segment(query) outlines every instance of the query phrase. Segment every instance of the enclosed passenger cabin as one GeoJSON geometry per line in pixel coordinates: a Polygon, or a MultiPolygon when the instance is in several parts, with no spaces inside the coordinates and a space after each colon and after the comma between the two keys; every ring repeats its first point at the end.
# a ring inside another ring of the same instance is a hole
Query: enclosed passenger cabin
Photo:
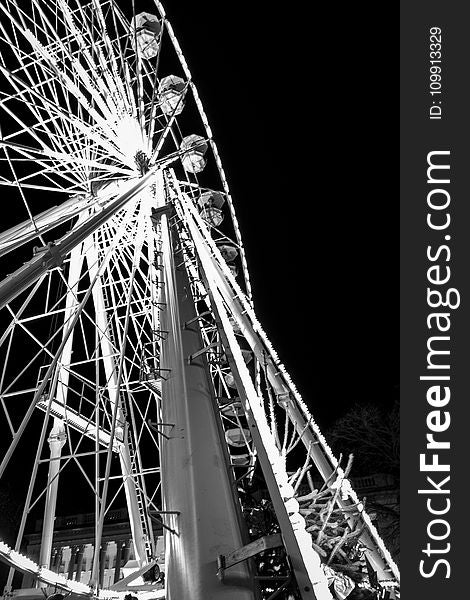
{"type": "Polygon", "coordinates": [[[225,197],[221,192],[209,190],[200,195],[197,201],[201,216],[210,226],[217,227],[222,223],[224,216],[222,210],[221,210],[225,202],[225,197]]]}
{"type": "Polygon", "coordinates": [[[148,60],[156,57],[159,51],[160,37],[162,28],[158,17],[150,13],[142,12],[137,15],[132,19],[130,31],[130,37],[131,45],[138,55],[148,60]]]}
{"type": "Polygon", "coordinates": [[[228,266],[234,277],[237,277],[238,273],[238,267],[236,265],[232,264],[228,264],[228,266]]]}
{"type": "Polygon", "coordinates": [[[188,136],[184,137],[180,145],[180,151],[182,151],[181,160],[185,171],[193,173],[201,172],[204,168],[207,162],[205,156],[208,149],[208,143],[200,136],[193,134],[188,136]]]}
{"type": "Polygon", "coordinates": [[[226,383],[229,388],[237,388],[233,374],[230,372],[224,376],[224,379],[226,383]]]}
{"type": "Polygon", "coordinates": [[[251,440],[251,434],[249,430],[244,428],[234,428],[232,429],[228,429],[225,433],[225,437],[227,442],[230,446],[237,447],[242,447],[247,445],[251,440]]]}
{"type": "Polygon", "coordinates": [[[221,413],[225,416],[233,417],[240,416],[244,416],[244,411],[240,400],[237,396],[236,398],[228,399],[227,398],[225,402],[220,408],[221,413]]]}
{"type": "Polygon", "coordinates": [[[217,242],[217,246],[221,254],[223,259],[228,263],[233,262],[237,257],[239,253],[237,246],[233,243],[226,241],[222,242],[217,242]]]}
{"type": "Polygon", "coordinates": [[[186,93],[186,82],[181,78],[174,75],[169,75],[160,80],[157,93],[160,103],[160,107],[163,113],[168,116],[177,115],[181,113],[184,107],[184,100],[186,93]]]}

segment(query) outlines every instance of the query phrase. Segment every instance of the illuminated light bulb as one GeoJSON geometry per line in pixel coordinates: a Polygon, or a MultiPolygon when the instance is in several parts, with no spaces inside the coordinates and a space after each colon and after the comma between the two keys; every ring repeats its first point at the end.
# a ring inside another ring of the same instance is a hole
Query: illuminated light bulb
{"type": "Polygon", "coordinates": [[[337,477],[334,482],[330,484],[330,488],[335,490],[340,488],[342,484],[342,479],[339,477],[337,477]]]}
{"type": "Polygon", "coordinates": [[[341,490],[342,500],[347,500],[350,496],[351,498],[352,490],[351,484],[348,479],[344,479],[342,485],[341,490]]]}
{"type": "Polygon", "coordinates": [[[294,495],[294,492],[292,487],[289,483],[283,460],[280,459],[275,461],[273,465],[273,470],[280,489],[282,490],[282,495],[285,497],[290,497],[294,495]]]}
{"type": "Polygon", "coordinates": [[[19,553],[14,550],[11,550],[9,555],[10,559],[14,562],[16,566],[26,569],[30,571],[37,572],[39,568],[37,564],[33,561],[25,556],[19,553]]]}
{"type": "Polygon", "coordinates": [[[81,593],[86,593],[90,592],[90,588],[87,584],[77,581],[72,580],[68,580],[67,585],[68,589],[74,592],[81,593]]]}
{"type": "Polygon", "coordinates": [[[55,583],[66,586],[67,584],[67,580],[65,576],[64,575],[56,574],[55,581],[55,583]]]}
{"type": "Polygon", "coordinates": [[[49,583],[55,583],[56,578],[58,574],[44,567],[39,568],[39,575],[41,579],[49,583]]]}
{"type": "Polygon", "coordinates": [[[285,506],[288,513],[290,514],[297,513],[299,509],[299,504],[295,498],[291,498],[285,502],[285,506]]]}
{"type": "MultiPolygon", "coordinates": [[[[306,522],[303,516],[298,513],[293,513],[289,518],[290,521],[294,530],[294,531],[298,531],[302,532],[302,530],[304,530],[306,526],[306,522]]],[[[307,532],[305,532],[309,538],[310,538],[310,534],[307,532]]]]}

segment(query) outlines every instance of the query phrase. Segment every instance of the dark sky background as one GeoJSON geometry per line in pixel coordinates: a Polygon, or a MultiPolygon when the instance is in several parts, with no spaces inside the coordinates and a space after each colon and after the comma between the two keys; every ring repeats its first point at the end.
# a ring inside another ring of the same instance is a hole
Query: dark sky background
{"type": "Polygon", "coordinates": [[[398,392],[398,161],[392,157],[397,147],[397,109],[393,108],[395,72],[393,65],[393,22],[377,16],[378,27],[370,27],[371,15],[367,6],[344,10],[337,5],[313,9],[311,3],[289,2],[283,6],[278,2],[227,2],[207,0],[200,2],[166,2],[166,9],[200,92],[229,181],[245,245],[258,317],[320,425],[327,427],[355,401],[389,404],[398,392]]]}

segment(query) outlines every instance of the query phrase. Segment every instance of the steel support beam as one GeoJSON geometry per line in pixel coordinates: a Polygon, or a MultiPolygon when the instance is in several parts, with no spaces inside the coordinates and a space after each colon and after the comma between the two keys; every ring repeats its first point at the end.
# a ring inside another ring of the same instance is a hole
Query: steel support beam
{"type": "Polygon", "coordinates": [[[260,553],[270,549],[283,546],[282,536],[278,533],[269,535],[263,536],[226,556],[222,555],[218,557],[219,574],[220,578],[224,576],[224,571],[232,566],[248,559],[260,553]]]}
{"type": "MultiPolygon", "coordinates": [[[[95,311],[95,320],[100,338],[100,346],[105,373],[110,406],[109,413],[113,413],[114,402],[118,402],[117,421],[123,423],[123,418],[120,396],[117,389],[118,381],[118,375],[116,363],[113,356],[117,349],[113,347],[110,340],[111,334],[111,319],[114,315],[108,314],[104,299],[102,283],[103,275],[98,274],[98,258],[96,234],[94,235],[94,243],[89,245],[86,256],[90,277],[96,277],[96,282],[92,292],[95,311]]],[[[123,443],[118,446],[119,457],[129,515],[130,526],[133,540],[135,557],[141,566],[145,565],[147,561],[143,529],[140,521],[136,490],[136,483],[132,475],[131,459],[127,439],[122,438],[125,433],[125,427],[121,436],[123,443]]]]}
{"type": "Polygon", "coordinates": [[[29,219],[18,225],[5,231],[0,234],[0,257],[20,247],[24,244],[47,232],[72,218],[88,208],[94,202],[90,197],[77,195],[67,200],[60,205],[51,208],[33,217],[34,223],[29,219]]]}
{"type": "MultiPolygon", "coordinates": [[[[49,564],[52,547],[56,504],[60,467],[60,455],[66,439],[66,432],[63,420],[55,418],[53,428],[49,438],[51,452],[48,476],[48,483],[42,531],[40,555],[40,565],[49,569],[49,564]]],[[[65,407],[67,403],[69,376],[69,367],[71,360],[74,331],[65,339],[68,322],[72,319],[74,313],[77,309],[77,289],[83,264],[82,243],[72,250],[67,279],[67,289],[65,305],[63,337],[65,341],[60,360],[56,368],[58,372],[55,394],[58,403],[65,407]]],[[[55,393],[51,389],[51,394],[55,393]]]]}
{"type": "Polygon", "coordinates": [[[60,458],[63,447],[66,441],[66,434],[64,424],[60,419],[54,419],[54,424],[48,439],[50,447],[50,459],[47,483],[48,487],[46,495],[46,500],[41,541],[39,564],[40,567],[49,568],[52,546],[55,514],[58,486],[58,476],[60,468],[60,458]]]}
{"type": "Polygon", "coordinates": [[[165,530],[167,600],[179,600],[189,597],[193,600],[254,600],[253,579],[246,562],[233,567],[223,584],[217,576],[217,557],[221,554],[229,554],[249,540],[244,539],[240,508],[235,499],[233,483],[228,466],[227,452],[216,410],[208,366],[204,355],[189,364],[187,359],[203,346],[199,328],[184,329],[184,324],[196,316],[186,271],[175,269],[172,243],[166,214],[161,217],[163,250],[164,282],[163,294],[167,307],[161,314],[162,328],[170,332],[167,340],[161,343],[161,365],[171,370],[168,378],[162,382],[162,422],[175,424],[169,439],[161,441],[162,485],[165,511],[178,511],[180,515],[170,514],[164,516],[166,524],[177,533],[165,530]]]}
{"type": "Polygon", "coordinates": [[[118,197],[100,212],[90,216],[88,220],[68,234],[64,236],[54,244],[50,244],[39,250],[37,254],[20,268],[0,282],[0,309],[33,284],[41,275],[49,270],[60,266],[72,249],[82,242],[115,214],[148,185],[154,176],[157,167],[154,167],[126,191],[118,197]]]}

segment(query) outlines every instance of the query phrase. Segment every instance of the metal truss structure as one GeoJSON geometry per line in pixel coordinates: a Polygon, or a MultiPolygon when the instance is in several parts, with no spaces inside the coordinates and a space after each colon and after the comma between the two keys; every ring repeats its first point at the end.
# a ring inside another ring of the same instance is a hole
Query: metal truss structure
{"type": "Polygon", "coordinates": [[[0,176],[7,223],[0,234],[0,259],[3,278],[0,282],[0,399],[3,431],[0,476],[9,479],[19,467],[28,474],[15,547],[0,542],[0,558],[11,567],[5,594],[14,594],[15,571],[33,574],[39,587],[99,598],[121,598],[130,592],[139,598],[222,600],[279,597],[323,600],[332,598],[322,566],[322,531],[311,524],[315,495],[329,493],[347,536],[353,536],[380,586],[396,590],[399,576],[396,566],[255,316],[245,254],[230,192],[208,121],[184,57],[161,4],[155,0],[152,13],[137,12],[132,2],[109,0],[4,0],[0,5],[0,153],[0,176]],[[78,494],[95,515],[95,552],[89,581],[72,581],[50,569],[55,513],[78,494]],[[127,580],[105,590],[100,584],[100,548],[107,511],[126,503],[139,577],[157,564],[165,574],[165,583],[127,580]],[[21,554],[27,522],[40,512],[43,518],[41,552],[38,563],[21,554]],[[260,553],[275,548],[279,577],[263,575],[260,553]],[[252,520],[269,506],[274,520],[270,530],[259,532],[252,520]],[[155,522],[164,528],[165,559],[156,556],[155,522]],[[320,492],[313,487],[312,473],[319,473],[325,484],[320,492]],[[266,494],[256,503],[250,495],[253,488],[266,494]]]}

